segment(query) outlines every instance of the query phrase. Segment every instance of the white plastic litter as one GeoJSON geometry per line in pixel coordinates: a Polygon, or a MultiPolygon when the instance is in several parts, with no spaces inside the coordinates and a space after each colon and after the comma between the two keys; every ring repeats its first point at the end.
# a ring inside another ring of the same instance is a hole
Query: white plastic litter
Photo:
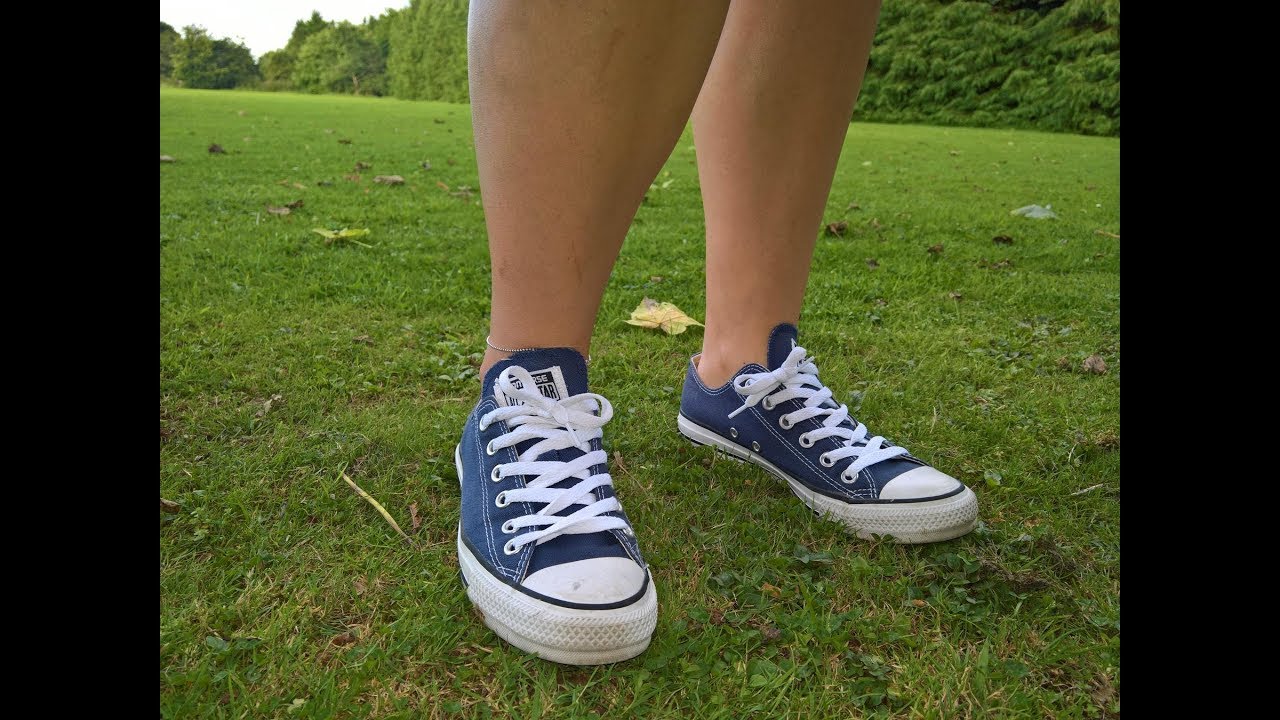
{"type": "Polygon", "coordinates": [[[1019,215],[1034,219],[1055,219],[1059,216],[1051,210],[1051,205],[1042,206],[1033,204],[1016,209],[1011,211],[1010,215],[1019,215]]]}

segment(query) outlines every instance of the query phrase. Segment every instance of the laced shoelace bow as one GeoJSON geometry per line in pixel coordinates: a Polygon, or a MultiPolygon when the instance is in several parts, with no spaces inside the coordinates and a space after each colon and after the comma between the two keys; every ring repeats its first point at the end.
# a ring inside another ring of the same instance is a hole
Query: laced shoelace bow
{"type": "Polygon", "coordinates": [[[816,441],[827,438],[836,438],[842,442],[841,447],[824,452],[819,458],[820,464],[829,468],[845,458],[853,458],[853,462],[841,473],[842,482],[853,483],[859,472],[870,465],[908,453],[904,447],[886,446],[886,440],[881,436],[868,437],[867,426],[850,418],[848,406],[834,403],[832,391],[821,383],[814,360],[803,347],[795,346],[781,366],[771,372],[741,374],[734,380],[734,389],[745,398],[744,404],[729,414],[730,419],[761,402],[766,411],[783,402],[794,399],[803,400],[803,408],[779,416],[778,422],[783,429],[789,429],[796,424],[812,418],[821,418],[821,427],[799,435],[799,442],[804,448],[812,447],[816,441]]]}
{"type": "Polygon", "coordinates": [[[496,465],[490,477],[495,482],[516,475],[526,476],[525,487],[503,491],[494,501],[500,508],[516,501],[543,504],[539,511],[509,520],[502,527],[504,534],[527,530],[504,544],[504,552],[511,556],[530,543],[541,544],[563,534],[584,534],[615,529],[630,530],[622,518],[603,514],[622,509],[616,497],[598,497],[594,491],[613,484],[609,473],[592,474],[591,467],[607,463],[605,450],[590,450],[591,441],[602,437],[602,428],[613,416],[612,405],[601,394],[585,393],[558,400],[545,397],[538,391],[529,371],[513,366],[503,371],[496,381],[496,391],[515,403],[488,412],[479,419],[482,432],[493,422],[506,422],[510,431],[488,443],[486,450],[490,455],[499,450],[532,440],[537,440],[517,456],[517,462],[496,465]],[[569,448],[578,448],[584,454],[570,461],[538,460],[543,454],[569,448]],[[580,481],[568,488],[551,487],[569,478],[576,478],[580,481]],[[572,506],[583,506],[565,517],[555,514],[572,506]]]}

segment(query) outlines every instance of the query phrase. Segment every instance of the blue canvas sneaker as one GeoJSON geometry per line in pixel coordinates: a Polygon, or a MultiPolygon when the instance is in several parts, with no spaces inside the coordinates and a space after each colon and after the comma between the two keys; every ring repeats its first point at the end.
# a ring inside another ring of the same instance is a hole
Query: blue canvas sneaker
{"type": "Polygon", "coordinates": [[[731,457],[752,462],[788,483],[793,493],[817,514],[839,520],[859,536],[887,535],[902,543],[922,543],[954,539],[974,529],[978,507],[976,495],[961,482],[935,469],[879,436],[871,436],[865,426],[850,416],[847,406],[833,402],[831,390],[818,379],[818,368],[804,348],[797,345],[797,329],[786,322],[775,327],[768,342],[767,369],[754,363],[744,366],[727,384],[715,389],[704,386],[695,368],[699,355],[689,360],[677,429],[695,443],[712,446],[731,457]]]}
{"type": "Polygon", "coordinates": [[[579,665],[609,663],[632,658],[648,647],[656,623],[657,603],[655,587],[628,520],[614,492],[602,443],[602,428],[612,416],[612,405],[602,396],[587,392],[587,367],[581,355],[571,348],[524,350],[494,365],[486,374],[480,401],[468,418],[454,457],[462,491],[457,551],[466,592],[492,630],[516,647],[556,662],[579,665]]]}

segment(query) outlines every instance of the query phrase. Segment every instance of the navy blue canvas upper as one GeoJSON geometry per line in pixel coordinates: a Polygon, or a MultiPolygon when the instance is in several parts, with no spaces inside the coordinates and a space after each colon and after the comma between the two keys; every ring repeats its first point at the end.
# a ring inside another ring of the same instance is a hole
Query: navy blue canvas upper
{"type": "MultiPolygon", "coordinates": [[[[743,405],[745,398],[733,388],[733,378],[717,389],[703,385],[692,358],[688,364],[682,395],[681,413],[685,418],[721,435],[724,439],[749,449],[755,441],[762,449],[757,453],[812,490],[848,502],[895,502],[879,498],[880,489],[892,479],[925,463],[908,454],[875,463],[861,470],[854,483],[845,483],[840,476],[854,462],[854,458],[841,459],[829,468],[823,467],[818,459],[822,454],[843,447],[843,440],[831,437],[815,441],[809,449],[799,444],[800,435],[822,427],[821,416],[796,423],[789,430],[779,426],[779,417],[805,407],[802,400],[794,399],[778,403],[770,411],[760,402],[732,418],[727,416],[743,405]],[[737,437],[731,437],[730,427],[736,429],[737,437]]],[[[769,338],[767,356],[768,369],[753,362],[741,368],[734,376],[771,371],[781,366],[796,345],[797,329],[788,322],[774,327],[769,338]]],[[[852,417],[844,422],[851,430],[856,426],[852,417]]],[[[874,436],[874,430],[869,430],[868,438],[874,436]]]]}
{"type": "MultiPolygon", "coordinates": [[[[558,366],[570,396],[588,392],[586,363],[578,352],[567,347],[521,351],[496,364],[486,373],[480,400],[467,419],[459,449],[462,471],[461,534],[477,557],[495,572],[515,584],[538,570],[567,562],[596,557],[630,557],[645,568],[635,537],[620,530],[603,531],[589,534],[563,534],[539,545],[530,542],[514,555],[506,555],[502,547],[515,535],[502,532],[504,521],[536,512],[542,507],[540,503],[514,502],[499,508],[494,502],[500,492],[524,487],[528,478],[521,476],[505,476],[497,483],[489,478],[495,464],[516,462],[518,455],[538,441],[530,440],[510,448],[503,448],[490,457],[485,451],[488,442],[506,433],[509,428],[505,422],[494,422],[483,431],[479,430],[479,418],[500,406],[494,396],[494,386],[501,372],[512,365],[519,366],[532,373],[558,366]]],[[[570,448],[545,454],[535,459],[569,461],[583,455],[581,450],[570,448]]],[[[594,490],[600,498],[614,495],[612,485],[594,490]]],[[[570,487],[580,481],[570,477],[554,487],[570,487]]],[[[556,514],[563,516],[578,510],[582,506],[571,506],[556,514]]],[[[591,473],[608,472],[604,464],[591,467],[591,473]]],[[[601,449],[598,439],[591,442],[592,450],[601,449]]],[[[625,512],[605,513],[626,519],[625,512]]]]}

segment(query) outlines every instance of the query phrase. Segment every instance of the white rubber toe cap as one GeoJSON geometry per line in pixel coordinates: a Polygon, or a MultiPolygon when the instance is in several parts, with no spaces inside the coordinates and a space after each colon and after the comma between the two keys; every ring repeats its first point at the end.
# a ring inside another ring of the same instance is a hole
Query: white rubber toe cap
{"type": "Polygon", "coordinates": [[[953,492],[963,485],[959,481],[929,466],[922,466],[897,476],[883,486],[879,494],[880,499],[915,499],[931,498],[953,492]]]}
{"type": "Polygon", "coordinates": [[[587,604],[604,604],[618,602],[632,597],[639,593],[645,578],[645,572],[633,559],[620,557],[600,557],[560,564],[533,573],[523,581],[522,586],[541,594],[564,601],[587,604]]]}

